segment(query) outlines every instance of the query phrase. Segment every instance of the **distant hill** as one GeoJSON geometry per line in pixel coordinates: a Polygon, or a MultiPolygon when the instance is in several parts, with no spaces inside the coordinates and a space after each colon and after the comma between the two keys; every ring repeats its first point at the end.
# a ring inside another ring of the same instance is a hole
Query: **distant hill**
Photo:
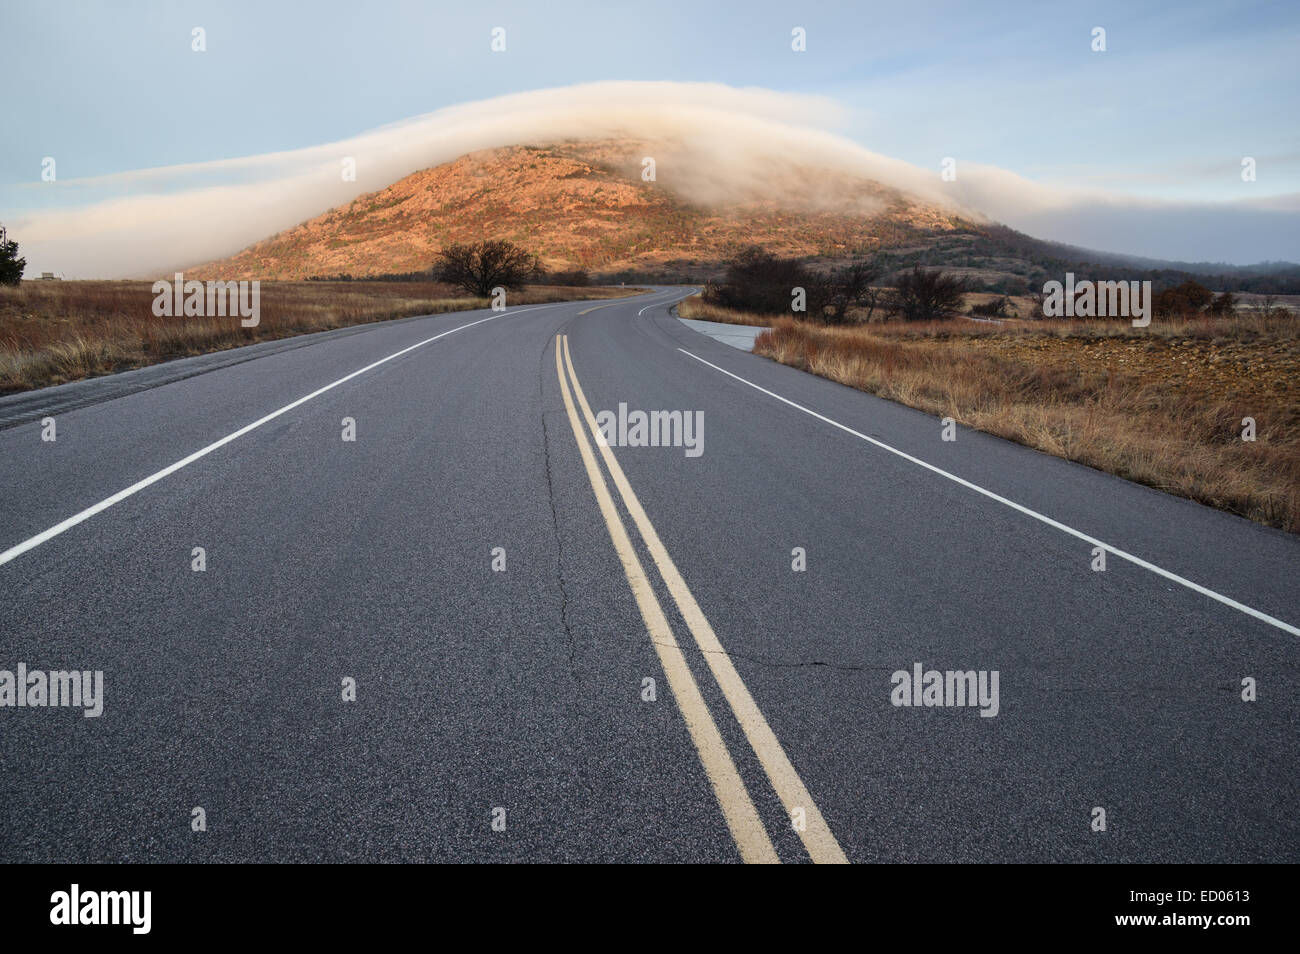
{"type": "Polygon", "coordinates": [[[1238,267],[1165,262],[1099,252],[1037,239],[996,223],[976,221],[866,178],[773,162],[774,174],[743,189],[728,183],[725,199],[711,197],[706,177],[696,176],[686,189],[671,163],[648,182],[641,177],[645,142],[620,139],[517,146],[476,152],[412,175],[253,245],[226,259],[186,269],[195,278],[301,279],[347,275],[358,278],[428,272],[439,249],[450,243],[502,237],[526,246],[550,270],[585,269],[598,279],[700,281],[717,275],[734,251],[749,243],[828,265],[886,251],[898,266],[939,265],[965,274],[975,287],[1011,293],[1025,290],[1068,269],[1098,277],[1152,278],[1162,285],[1193,276],[1217,287],[1266,293],[1300,294],[1300,265],[1238,267]]]}
{"type": "Polygon", "coordinates": [[[200,278],[224,275],[269,279],[294,279],[346,273],[357,277],[427,270],[443,245],[488,237],[509,239],[527,247],[550,269],[582,268],[601,274],[672,269],[689,278],[710,275],[737,247],[758,242],[784,254],[830,259],[903,246],[963,227],[950,211],[912,201],[901,193],[872,181],[806,170],[807,193],[770,200],[757,191],[742,202],[703,204],[640,175],[644,145],[628,140],[505,147],[478,152],[415,174],[260,242],[227,259],[186,270],[200,278]]]}

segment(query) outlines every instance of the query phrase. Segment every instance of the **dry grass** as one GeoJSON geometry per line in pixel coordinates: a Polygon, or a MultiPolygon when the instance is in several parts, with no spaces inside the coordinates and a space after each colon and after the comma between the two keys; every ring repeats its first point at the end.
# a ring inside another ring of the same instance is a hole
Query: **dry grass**
{"type": "Polygon", "coordinates": [[[707,303],[697,294],[678,303],[678,315],[683,318],[733,324],[766,327],[771,326],[774,320],[772,316],[722,307],[707,303]]]}
{"type": "Polygon", "coordinates": [[[1293,532],[1300,532],[1300,318],[1279,313],[1157,322],[1146,329],[1134,329],[1126,322],[1013,322],[997,326],[958,320],[918,325],[889,323],[840,329],[783,319],[756,340],[756,353],[863,390],[1059,456],[1293,532]],[[1241,440],[1243,417],[1256,419],[1257,441],[1241,440]]]}
{"type": "MultiPolygon", "coordinates": [[[[16,287],[0,287],[0,393],[20,391],[131,369],[180,357],[227,349],[256,342],[400,317],[488,307],[488,300],[460,297],[452,287],[438,283],[354,282],[263,282],[261,287],[260,324],[253,328],[242,328],[238,318],[156,318],[152,313],[153,296],[150,282],[112,281],[26,282],[16,287]]],[[[531,286],[510,295],[511,304],[617,297],[637,292],[630,288],[569,288],[558,286],[531,286]]]]}

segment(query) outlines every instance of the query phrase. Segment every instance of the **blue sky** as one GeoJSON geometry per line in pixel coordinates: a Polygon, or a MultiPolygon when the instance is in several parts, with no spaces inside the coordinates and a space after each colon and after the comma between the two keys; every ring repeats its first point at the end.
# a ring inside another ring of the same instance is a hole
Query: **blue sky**
{"type": "Polygon", "coordinates": [[[998,167],[1043,184],[1104,189],[1121,195],[1198,202],[1255,202],[1300,193],[1300,67],[1300,3],[893,3],[618,3],[264,2],[160,2],[7,4],[0,13],[0,56],[18,100],[6,103],[0,145],[0,220],[85,201],[85,191],[40,182],[42,157],[56,157],[59,183],[130,170],[293,150],[339,140],[446,106],[516,92],[603,80],[706,81],[831,97],[847,109],[835,130],[871,150],[932,169],[945,156],[998,167]],[[507,29],[508,56],[489,51],[490,29],[507,29]],[[1242,183],[1239,163],[1245,155],[1257,159],[1258,181],[1242,183]],[[1097,25],[1106,29],[1107,52],[1093,53],[1089,34],[1097,25]],[[790,51],[793,26],[807,29],[807,53],[790,51]],[[207,52],[191,51],[191,28],[206,30],[207,52]]]}

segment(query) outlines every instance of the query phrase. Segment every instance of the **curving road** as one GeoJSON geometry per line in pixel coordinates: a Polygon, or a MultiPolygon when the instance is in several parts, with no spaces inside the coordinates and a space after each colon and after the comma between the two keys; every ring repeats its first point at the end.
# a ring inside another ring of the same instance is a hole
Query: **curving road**
{"type": "Polygon", "coordinates": [[[1300,853],[1300,634],[1300,539],[972,431],[945,442],[939,420],[739,351],[687,328],[667,310],[689,290],[663,288],[635,298],[450,314],[354,328],[0,400],[0,669],[103,671],[103,715],[56,707],[0,707],[0,861],[476,860],[647,861],[1294,861],[1300,853]],[[702,445],[603,447],[590,424],[620,407],[702,417],[702,445]],[[926,670],[998,673],[996,705],[901,706],[893,673],[926,670]]]}

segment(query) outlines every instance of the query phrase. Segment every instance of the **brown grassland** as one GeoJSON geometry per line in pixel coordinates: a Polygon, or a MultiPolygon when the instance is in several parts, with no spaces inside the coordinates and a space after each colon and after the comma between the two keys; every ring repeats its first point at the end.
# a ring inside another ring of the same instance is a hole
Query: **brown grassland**
{"type": "MultiPolygon", "coordinates": [[[[837,328],[782,317],[755,342],[756,353],[827,378],[1116,475],[1293,532],[1300,532],[1300,317],[1279,308],[1268,315],[1244,311],[1225,318],[1155,319],[1147,329],[1134,328],[1126,321],[1015,321],[991,325],[960,318],[929,323],[880,322],[837,328]],[[1243,441],[1243,419],[1256,421],[1256,441],[1243,441]]],[[[720,309],[691,300],[681,315],[751,324],[773,324],[764,316],[737,314],[722,319],[720,309]]]]}
{"type": "MultiPolygon", "coordinates": [[[[259,325],[244,329],[237,318],[155,318],[150,281],[26,281],[15,287],[0,287],[0,395],[136,368],[172,359],[312,332],[408,316],[486,308],[488,300],[460,296],[452,286],[432,282],[326,281],[262,282],[259,325]]],[[[558,301],[607,298],[636,293],[634,288],[529,286],[509,295],[510,305],[558,301]]]]}

